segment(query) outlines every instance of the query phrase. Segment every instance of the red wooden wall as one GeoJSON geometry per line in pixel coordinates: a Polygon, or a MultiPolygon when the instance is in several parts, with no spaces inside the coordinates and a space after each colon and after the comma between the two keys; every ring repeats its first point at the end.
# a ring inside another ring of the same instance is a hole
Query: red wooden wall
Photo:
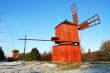
{"type": "Polygon", "coordinates": [[[79,43],[78,28],[78,26],[73,24],[73,23],[66,21],[63,22],[56,27],[55,30],[55,37],[59,38],[60,41],[67,41],[59,44],[60,45],[54,46],[53,45],[52,56],[52,62],[56,62],[60,61],[63,62],[61,61],[66,62],[81,62],[81,57],[80,44],[76,45],[73,45],[73,42],[75,42],[79,43]]]}
{"type": "Polygon", "coordinates": [[[56,62],[81,62],[81,55],[80,46],[75,46],[69,45],[65,46],[61,45],[63,46],[59,45],[57,46],[53,46],[52,55],[52,59],[53,63],[56,62]]]}
{"type": "Polygon", "coordinates": [[[55,30],[55,37],[57,37],[61,40],[59,41],[66,41],[79,42],[78,33],[78,26],[77,26],[70,24],[60,24],[55,30]]]}

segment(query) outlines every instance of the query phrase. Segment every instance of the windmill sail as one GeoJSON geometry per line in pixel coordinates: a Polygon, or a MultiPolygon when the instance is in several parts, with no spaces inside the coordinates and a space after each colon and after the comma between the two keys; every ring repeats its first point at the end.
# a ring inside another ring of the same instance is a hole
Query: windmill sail
{"type": "Polygon", "coordinates": [[[77,11],[76,4],[74,2],[71,7],[72,15],[73,19],[73,23],[76,25],[78,25],[78,20],[77,11]]]}
{"type": "Polygon", "coordinates": [[[39,41],[52,41],[50,40],[39,39],[18,39],[21,40],[28,40],[39,41]]]}
{"type": "Polygon", "coordinates": [[[20,40],[24,40],[37,41],[47,41],[60,42],[73,42],[71,41],[59,41],[59,39],[53,39],[53,38],[52,36],[51,40],[39,39],[17,39],[20,40]]]}
{"type": "Polygon", "coordinates": [[[78,30],[83,30],[90,27],[94,26],[98,24],[100,24],[100,19],[98,15],[94,15],[94,16],[83,22],[84,23],[79,24],[78,30]]]}

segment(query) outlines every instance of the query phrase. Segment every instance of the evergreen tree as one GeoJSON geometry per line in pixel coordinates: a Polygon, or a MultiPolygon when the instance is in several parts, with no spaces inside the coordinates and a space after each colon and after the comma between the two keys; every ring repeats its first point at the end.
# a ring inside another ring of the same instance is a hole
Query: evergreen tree
{"type": "Polygon", "coordinates": [[[31,52],[30,53],[31,60],[39,60],[40,58],[40,54],[37,48],[32,48],[31,52]]]}
{"type": "Polygon", "coordinates": [[[5,60],[5,57],[4,52],[1,48],[0,50],[0,60],[5,60]]]}

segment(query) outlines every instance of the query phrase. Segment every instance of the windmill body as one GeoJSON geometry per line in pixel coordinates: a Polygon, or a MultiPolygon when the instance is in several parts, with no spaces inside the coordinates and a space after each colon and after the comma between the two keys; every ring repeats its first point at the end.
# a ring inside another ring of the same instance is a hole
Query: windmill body
{"type": "Polygon", "coordinates": [[[52,55],[52,60],[53,62],[56,61],[54,62],[58,61],[56,62],[60,61],[69,62],[74,62],[72,61],[76,62],[74,61],[79,62],[81,61],[81,57],[80,46],[78,34],[78,26],[74,25],[72,25],[74,24],[66,20],[65,21],[59,24],[55,29],[55,37],[59,38],[59,44],[55,46],[53,46],[52,55]]]}

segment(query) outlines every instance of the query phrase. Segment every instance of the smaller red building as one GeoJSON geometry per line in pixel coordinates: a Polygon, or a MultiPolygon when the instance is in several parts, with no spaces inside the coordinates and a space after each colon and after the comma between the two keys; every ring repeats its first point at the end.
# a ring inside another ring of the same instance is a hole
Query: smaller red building
{"type": "Polygon", "coordinates": [[[20,55],[19,52],[19,50],[13,50],[12,53],[13,54],[12,57],[16,59],[18,59],[20,55]]]}

